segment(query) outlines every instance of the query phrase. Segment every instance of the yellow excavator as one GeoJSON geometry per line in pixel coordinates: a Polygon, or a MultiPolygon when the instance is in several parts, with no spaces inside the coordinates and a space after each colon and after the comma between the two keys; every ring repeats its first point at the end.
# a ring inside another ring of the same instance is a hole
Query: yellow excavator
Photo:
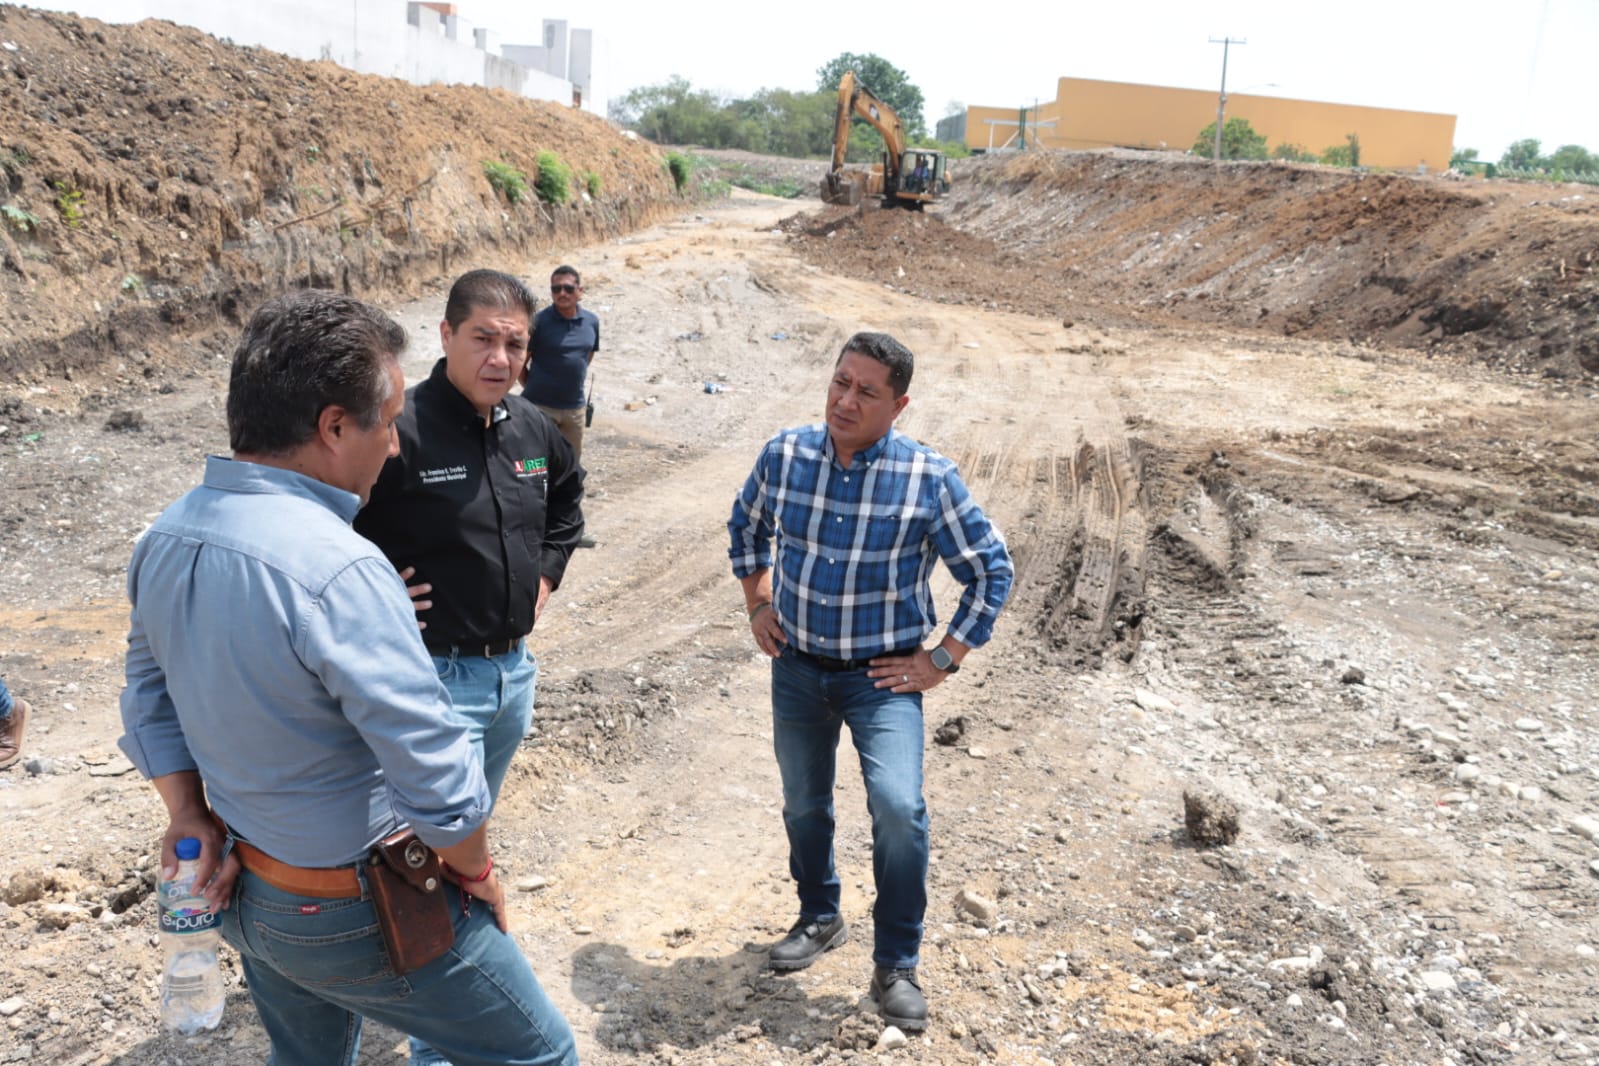
{"type": "Polygon", "coordinates": [[[844,73],[839,85],[831,169],[821,182],[821,197],[826,203],[853,206],[860,204],[866,195],[880,196],[884,207],[900,206],[921,211],[927,203],[936,202],[950,186],[946,157],[936,149],[907,147],[903,125],[894,110],[881,100],[851,72],[844,73]],[[877,130],[886,146],[883,161],[867,170],[846,169],[844,163],[854,114],[860,116],[877,130]]]}

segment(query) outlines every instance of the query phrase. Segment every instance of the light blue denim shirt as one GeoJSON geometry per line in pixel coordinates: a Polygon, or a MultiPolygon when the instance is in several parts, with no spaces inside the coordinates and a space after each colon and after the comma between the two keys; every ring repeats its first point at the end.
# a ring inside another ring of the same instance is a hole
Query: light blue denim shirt
{"type": "Polygon", "coordinates": [[[284,863],[319,868],[354,862],[374,842],[405,823],[433,847],[462,841],[487,819],[491,804],[480,762],[426,652],[404,584],[383,553],[349,527],[360,503],[357,497],[300,473],[210,456],[203,483],[169,507],[137,543],[129,568],[128,587],[132,608],[120,747],[147,778],[198,769],[213,808],[235,832],[284,863]]]}

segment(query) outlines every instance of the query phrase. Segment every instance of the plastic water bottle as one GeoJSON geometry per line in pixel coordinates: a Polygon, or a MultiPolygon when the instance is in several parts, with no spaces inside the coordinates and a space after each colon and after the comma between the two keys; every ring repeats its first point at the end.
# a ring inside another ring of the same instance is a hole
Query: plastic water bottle
{"type": "Polygon", "coordinates": [[[216,1027],[220,1021],[226,996],[219,967],[217,918],[194,882],[202,846],[197,838],[184,838],[175,845],[179,864],[174,878],[159,884],[160,918],[160,939],[164,957],[161,1003],[162,1024],[187,1036],[216,1027]]]}

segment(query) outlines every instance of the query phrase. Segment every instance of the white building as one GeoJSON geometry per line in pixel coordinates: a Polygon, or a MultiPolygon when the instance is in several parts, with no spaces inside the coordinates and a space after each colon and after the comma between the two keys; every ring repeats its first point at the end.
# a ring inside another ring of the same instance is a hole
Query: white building
{"type": "Polygon", "coordinates": [[[566,20],[544,19],[542,42],[536,45],[502,44],[495,30],[476,27],[457,14],[457,4],[392,0],[340,0],[339,4],[310,0],[251,0],[245,3],[190,0],[30,0],[25,6],[74,14],[113,23],[134,23],[151,17],[187,26],[236,44],[264,47],[302,60],[328,60],[359,72],[401,79],[416,84],[461,84],[500,88],[531,98],[571,104],[604,116],[606,98],[603,77],[609,65],[608,46],[593,30],[569,30],[566,20]]]}

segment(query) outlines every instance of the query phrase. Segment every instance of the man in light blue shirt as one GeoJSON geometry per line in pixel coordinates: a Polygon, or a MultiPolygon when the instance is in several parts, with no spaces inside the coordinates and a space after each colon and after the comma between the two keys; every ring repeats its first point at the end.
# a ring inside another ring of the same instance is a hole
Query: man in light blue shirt
{"type": "Polygon", "coordinates": [[[227,405],[233,459],[208,458],[204,483],[169,507],[137,544],[128,571],[132,610],[120,746],[166,802],[170,823],[162,845],[163,871],[176,868],[175,843],[185,836],[202,840],[200,881],[217,872],[205,893],[242,965],[278,1066],[348,1063],[357,1055],[362,1015],[426,1040],[456,1063],[575,1063],[572,1034],[507,931],[505,901],[486,843],[490,801],[481,765],[426,653],[403,582],[381,552],[349,527],[396,442],[393,425],[403,405],[403,329],[378,311],[337,294],[307,291],[279,298],[256,311],[235,353],[227,405]],[[395,973],[377,929],[363,861],[371,846],[405,824],[438,853],[450,872],[455,949],[403,977],[395,973]],[[221,865],[223,834],[215,816],[239,845],[221,865]]]}

